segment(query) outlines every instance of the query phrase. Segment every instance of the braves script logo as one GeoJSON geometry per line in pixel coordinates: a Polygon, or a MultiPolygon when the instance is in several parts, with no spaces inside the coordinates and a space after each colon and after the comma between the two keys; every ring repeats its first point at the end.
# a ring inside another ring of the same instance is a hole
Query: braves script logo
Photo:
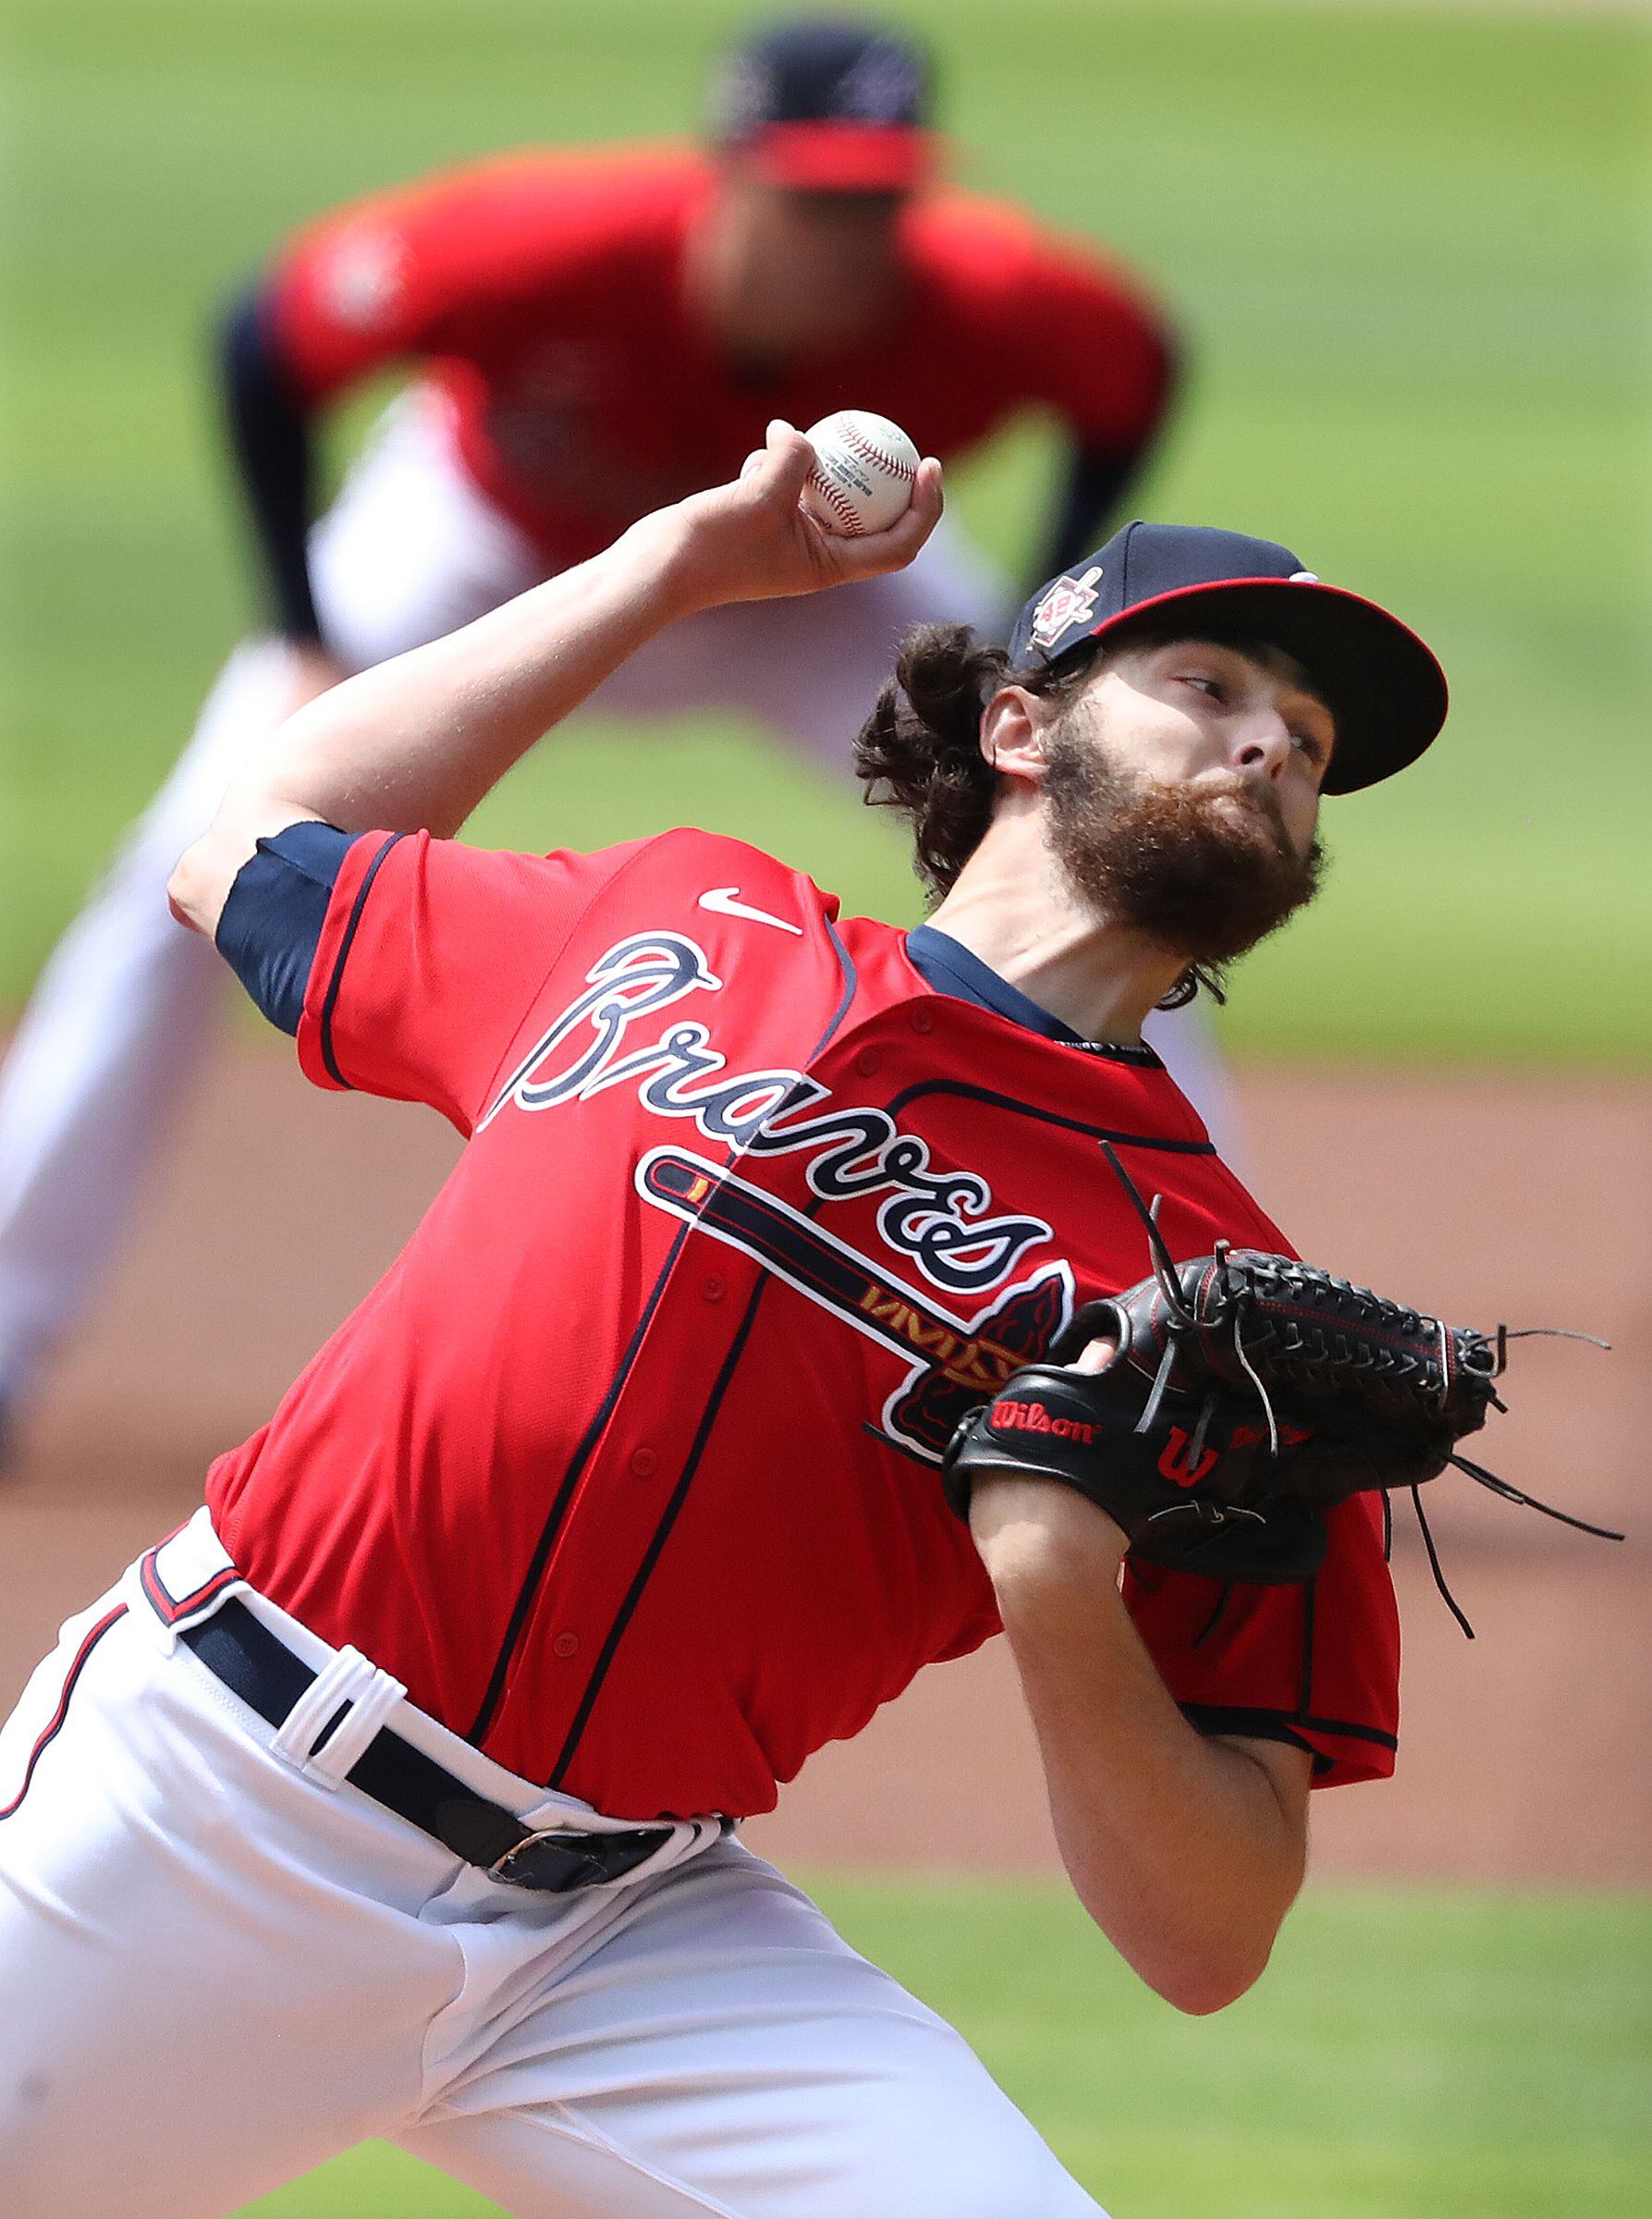
{"type": "Polygon", "coordinates": [[[692,1118],[706,1137],[741,1146],[800,1084],[800,1074],[786,1069],[723,1078],[727,1060],[709,1047],[710,1031],[696,1022],[671,1026],[653,1043],[623,1055],[619,1052],[632,1025],[696,992],[719,992],[722,985],[695,942],[669,931],[632,934],[607,951],[587,974],[588,990],[565,1009],[513,1073],[477,1128],[486,1125],[508,1101],[527,1111],[542,1111],[632,1082],[644,1106],[661,1115],[692,1118]]]}
{"type": "Polygon", "coordinates": [[[1029,1247],[1052,1236],[1052,1227],[1041,1218],[994,1213],[991,1187],[978,1173],[933,1170],[927,1142],[900,1131],[887,1112],[868,1106],[809,1114],[830,1097],[829,1089],[790,1068],[730,1074],[705,1024],[691,1020],[670,1024],[653,1040],[630,1048],[627,1036],[640,1023],[696,994],[719,992],[722,985],[699,946],[683,934],[663,931],[634,934],[609,950],[587,974],[587,991],[564,1009],[512,1073],[477,1126],[479,1132],[508,1104],[533,1113],[631,1084],[644,1108],[660,1116],[690,1120],[704,1137],[752,1156],[802,1154],[806,1184],[824,1202],[883,1195],[875,1222],[890,1246],[912,1258],[930,1284],[954,1293],[983,1293],[1004,1282],[1029,1247]]]}

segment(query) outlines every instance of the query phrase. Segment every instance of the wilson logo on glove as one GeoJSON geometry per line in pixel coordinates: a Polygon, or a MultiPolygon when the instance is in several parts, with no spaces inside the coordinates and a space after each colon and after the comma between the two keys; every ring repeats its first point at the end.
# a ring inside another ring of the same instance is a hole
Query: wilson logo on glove
{"type": "Polygon", "coordinates": [[[1097,1428],[1092,1424],[1075,1419],[1053,1417],[1041,1404],[999,1400],[991,1405],[990,1422],[997,1428],[1010,1430],[1019,1429],[1093,1444],[1097,1437],[1097,1428]]]}
{"type": "Polygon", "coordinates": [[[1180,1427],[1171,1427],[1164,1448],[1157,1460],[1157,1470],[1178,1487],[1192,1488],[1214,1469],[1218,1462],[1218,1452],[1206,1445],[1196,1463],[1190,1465],[1188,1458],[1191,1442],[1190,1435],[1180,1427]]]}

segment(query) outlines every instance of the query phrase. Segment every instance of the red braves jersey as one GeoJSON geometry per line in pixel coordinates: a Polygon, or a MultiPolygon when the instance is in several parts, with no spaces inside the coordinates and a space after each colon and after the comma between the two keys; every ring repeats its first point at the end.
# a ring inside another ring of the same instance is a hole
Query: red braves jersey
{"type": "MultiPolygon", "coordinates": [[[[992,1592],[967,1530],[942,1502],[937,1459],[960,1414],[1048,1343],[1079,1302],[1134,1283],[1149,1265],[1141,1227],[1098,1151],[1109,1138],[1144,1190],[1161,1193],[1171,1249],[1282,1245],[1149,1050],[1087,1050],[927,985],[894,927],[850,921],[804,877],[740,842],[684,830],[589,856],[494,854],[421,837],[361,836],[345,852],[309,977],[298,1046],[312,1080],[433,1104],[469,1138],[461,1161],[395,1266],[305,1370],[265,1428],[212,1468],[208,1495],[220,1536],[252,1584],[336,1644],[351,1642],[405,1682],[415,1701],[511,1769],[626,1817],[760,1810],[822,1742],[852,1735],[926,1662],[969,1651],[997,1629],[992,1592]]],[[[1296,1738],[1314,1751],[1321,1782],[1386,1773],[1394,1746],[1398,1649],[1394,1605],[1370,1500],[1335,1511],[1328,1563],[1312,1586],[1258,1589],[1148,1569],[1127,1579],[1127,1603],[1172,1693],[1202,1729],[1296,1738]]]]}
{"type": "Polygon", "coordinates": [[[805,426],[842,406],[875,407],[906,427],[923,450],[948,460],[1028,404],[1052,409],[1085,445],[1130,452],[1150,434],[1166,395],[1169,353],[1161,323],[1134,283],[1101,262],[1094,251],[994,202],[950,193],[916,198],[902,221],[904,298],[898,322],[883,340],[761,382],[741,381],[684,303],[684,241],[714,187],[712,168],[689,153],[657,149],[581,155],[538,153],[496,161],[361,202],[302,232],[275,274],[273,337],[299,393],[313,403],[390,362],[422,362],[450,406],[459,456],[478,484],[539,546],[552,568],[592,556],[641,514],[733,475],[776,414],[805,426]]]}

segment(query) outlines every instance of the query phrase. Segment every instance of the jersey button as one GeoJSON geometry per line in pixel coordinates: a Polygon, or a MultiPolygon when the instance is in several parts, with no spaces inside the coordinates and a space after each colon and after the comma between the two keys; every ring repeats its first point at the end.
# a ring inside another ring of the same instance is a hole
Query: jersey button
{"type": "Polygon", "coordinates": [[[934,1014],[928,1008],[920,1006],[911,1012],[911,1024],[914,1032],[923,1035],[930,1034],[934,1027],[934,1014]]]}
{"type": "Polygon", "coordinates": [[[578,1651],[580,1644],[578,1636],[571,1632],[563,1632],[555,1637],[551,1645],[553,1653],[557,1659],[566,1660],[572,1658],[578,1651]]]}
{"type": "Polygon", "coordinates": [[[726,1283],[722,1277],[716,1274],[707,1275],[704,1282],[702,1291],[704,1299],[709,1303],[719,1303],[726,1294],[726,1283]]]}
{"type": "Polygon", "coordinates": [[[641,1477],[652,1477],[658,1469],[658,1458],[656,1453],[646,1447],[640,1447],[630,1455],[630,1465],[632,1473],[641,1477]]]}
{"type": "Polygon", "coordinates": [[[877,1072],[880,1060],[875,1050],[868,1048],[860,1052],[854,1059],[854,1070],[860,1076],[870,1077],[877,1072]]]}

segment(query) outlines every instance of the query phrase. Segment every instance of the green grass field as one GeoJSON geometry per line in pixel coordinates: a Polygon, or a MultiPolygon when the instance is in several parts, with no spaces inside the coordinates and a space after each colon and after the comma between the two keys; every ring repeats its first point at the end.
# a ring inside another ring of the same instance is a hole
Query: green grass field
{"type": "MultiPolygon", "coordinates": [[[[1230,1027],[1244,1048],[1643,1061],[1652,1050],[1652,916],[1642,859],[1652,790],[1644,725],[1647,414],[1644,346],[1646,42],[1641,26],[1586,16],[1117,0],[924,0],[902,12],[936,29],[965,174],[1114,242],[1158,279],[1193,335],[1199,369],[1179,429],[1144,503],[1156,514],[1226,522],[1287,539],[1324,574],[1389,598],[1438,644],[1457,689],[1450,741],[1407,778],[1331,812],[1336,869],[1319,917],[1257,958],[1241,980],[1230,1027]]],[[[246,607],[236,533],[220,480],[200,339],[210,304],[299,217],[363,188],[503,144],[679,129],[715,37],[744,10],[706,0],[13,0],[5,207],[6,685],[0,825],[0,1008],[17,1001],[119,828],[167,765],[246,607]]],[[[681,741],[592,734],[531,764],[478,823],[478,837],[520,844],[593,843],[682,818],[740,829],[802,860],[859,908],[913,913],[901,850],[842,792],[808,779],[745,734],[700,729],[681,741]]],[[[1029,556],[1050,450],[1034,425],[958,476],[955,498],[980,538],[1018,568],[1029,556]]]]}
{"type": "MultiPolygon", "coordinates": [[[[1180,2017],[1138,1986],[1065,1894],[1052,1889],[864,1882],[824,1887],[820,1896],[849,1938],[954,2021],[1113,2219],[1638,2219],[1652,2204],[1652,1908],[1609,1898],[1496,1899],[1468,1894],[1316,1894],[1292,1914],[1265,1981],[1227,2013],[1202,2022],[1180,2017]]],[[[249,2208],[269,2219],[469,2219],[495,2208],[375,2144],[249,2208]]]]}

